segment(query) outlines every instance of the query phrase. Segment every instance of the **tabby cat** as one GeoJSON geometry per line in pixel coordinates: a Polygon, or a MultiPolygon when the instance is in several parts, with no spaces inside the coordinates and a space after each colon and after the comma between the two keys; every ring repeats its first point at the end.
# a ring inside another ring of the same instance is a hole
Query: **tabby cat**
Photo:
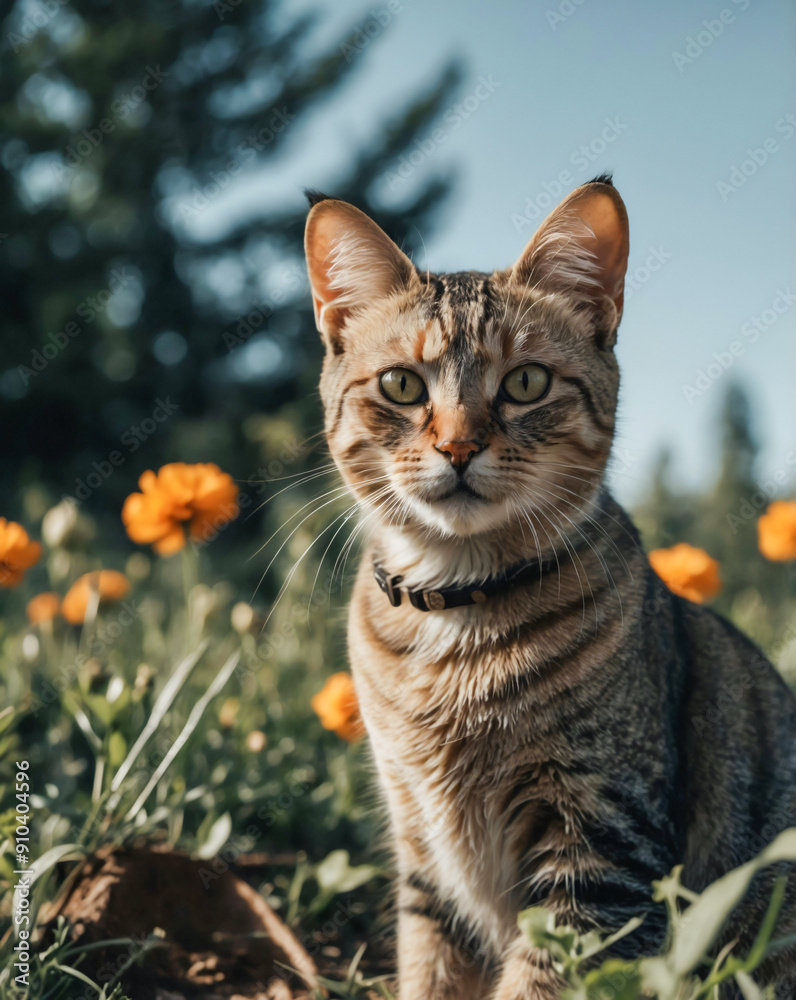
{"type": "MultiPolygon", "coordinates": [[[[400,1000],[544,1000],[559,996],[560,985],[545,953],[534,950],[517,929],[518,911],[539,904],[578,929],[618,930],[633,915],[646,915],[639,929],[614,947],[620,957],[653,952],[662,946],[666,914],[651,901],[651,882],[682,863],[684,884],[698,891],[796,822],[796,703],[776,671],[753,645],[721,617],[670,592],[651,570],[632,522],[605,489],[604,474],[614,431],[619,376],[614,347],[622,310],[629,241],[626,209],[609,176],[580,186],[547,218],[513,267],[491,273],[423,274],[371,219],[349,204],[311,193],[305,245],[316,320],[326,348],[321,384],[328,447],[369,528],[369,546],[357,576],[349,618],[349,651],[355,683],[388,811],[398,871],[398,971],[400,1000]]],[[[740,954],[749,946],[770,894],[773,876],[762,877],[726,930],[740,954]]],[[[761,976],[788,998],[796,996],[796,958],[785,949],[767,963],[761,976]]],[[[776,933],[793,932],[796,906],[790,897],[776,933]]]]}

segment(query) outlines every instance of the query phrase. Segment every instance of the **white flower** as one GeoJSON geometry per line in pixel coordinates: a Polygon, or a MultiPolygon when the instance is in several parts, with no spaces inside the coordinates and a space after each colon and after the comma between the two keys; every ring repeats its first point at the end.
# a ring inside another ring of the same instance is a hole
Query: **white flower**
{"type": "Polygon", "coordinates": [[[61,502],[47,511],[42,522],[42,536],[47,544],[51,547],[58,547],[66,541],[78,523],[78,510],[76,502],[70,498],[64,498],[61,502]]]}

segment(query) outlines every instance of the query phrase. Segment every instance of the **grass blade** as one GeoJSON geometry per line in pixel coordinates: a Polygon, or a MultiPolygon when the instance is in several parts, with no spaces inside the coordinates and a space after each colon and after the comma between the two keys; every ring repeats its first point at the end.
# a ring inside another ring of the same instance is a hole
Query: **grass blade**
{"type": "Polygon", "coordinates": [[[183,659],[177,666],[161,692],[154,705],[149,719],[123,762],[115,774],[111,786],[112,791],[117,790],[137,759],[146,743],[156,730],[185,681],[207,648],[209,641],[206,639],[190,654],[183,659]]]}
{"type": "Polygon", "coordinates": [[[125,816],[125,821],[130,821],[137,813],[198,724],[208,704],[223,687],[234,671],[239,661],[241,652],[237,651],[228,658],[204,694],[192,710],[185,725],[134,804],[125,816]]]}

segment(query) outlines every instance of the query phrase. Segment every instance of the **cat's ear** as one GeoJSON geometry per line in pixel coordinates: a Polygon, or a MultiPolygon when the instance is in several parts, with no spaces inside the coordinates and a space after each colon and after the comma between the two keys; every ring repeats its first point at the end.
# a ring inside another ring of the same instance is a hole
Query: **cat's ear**
{"type": "Polygon", "coordinates": [[[337,352],[342,350],[341,333],[351,315],[368,304],[418,280],[413,264],[391,239],[363,212],[343,201],[324,199],[316,202],[309,212],[305,232],[305,251],[313,301],[316,324],[326,343],[337,352]]]}
{"type": "Polygon", "coordinates": [[[600,178],[576,189],[545,219],[512,270],[512,279],[524,285],[546,288],[568,296],[593,315],[596,330],[605,346],[612,346],[622,314],[624,299],[624,283],[629,251],[629,237],[627,213],[623,201],[608,178],[600,178]]]}

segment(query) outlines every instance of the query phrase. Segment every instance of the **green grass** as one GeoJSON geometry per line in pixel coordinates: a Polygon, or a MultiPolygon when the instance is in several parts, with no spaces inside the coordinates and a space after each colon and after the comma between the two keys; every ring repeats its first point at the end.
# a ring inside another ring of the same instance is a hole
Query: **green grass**
{"type": "MultiPolygon", "coordinates": [[[[255,887],[314,953],[332,997],[391,996],[383,966],[390,923],[388,869],[365,744],[349,745],[322,729],[309,703],[329,673],[344,667],[341,634],[344,600],[310,562],[299,566],[288,596],[273,609],[266,632],[260,627],[272,608],[255,603],[251,622],[236,604],[236,587],[216,578],[207,550],[159,560],[138,552],[102,560],[125,569],[133,587],[125,603],[108,605],[80,629],[61,620],[31,628],[24,619],[25,601],[45,588],[63,591],[71,578],[97,565],[81,545],[51,548],[19,589],[2,593],[5,608],[0,625],[0,699],[9,707],[0,714],[0,880],[4,892],[0,915],[0,998],[97,996],[105,1000],[123,1000],[123,968],[112,983],[94,985],[80,970],[88,951],[70,941],[66,924],[61,923],[34,958],[29,991],[15,989],[9,963],[13,946],[10,887],[14,880],[14,793],[17,761],[29,761],[31,857],[38,860],[31,901],[33,919],[56,893],[64,864],[81,858],[105,844],[149,843],[172,846],[226,866],[253,852],[265,852],[275,860],[255,887]],[[346,919],[338,924],[331,918],[344,902],[346,919]]],[[[717,928],[742,889],[743,873],[697,900],[680,887],[676,872],[653,890],[670,903],[671,931],[667,951],[656,959],[592,967],[604,941],[553,925],[545,912],[528,911],[519,923],[535,942],[547,947],[577,1000],[632,1000],[646,989],[663,1000],[712,1000],[722,979],[736,978],[749,998],[760,998],[752,976],[764,953],[782,944],[771,940],[772,919],[767,922],[751,955],[724,954],[712,962],[705,960],[716,934],[688,935],[688,960],[682,959],[681,906],[701,907],[699,926],[717,928]]],[[[284,556],[297,559],[312,534],[299,531],[284,556]]],[[[789,839],[781,849],[796,858],[796,846],[789,839]]]]}
{"type": "MultiPolygon", "coordinates": [[[[67,582],[93,566],[83,552],[59,547],[48,552],[19,589],[1,593],[6,608],[0,627],[0,699],[9,706],[0,716],[0,854],[2,961],[7,962],[12,944],[10,887],[13,883],[15,761],[28,760],[31,789],[31,857],[39,860],[32,898],[33,916],[57,891],[56,865],[81,858],[102,845],[147,841],[210,857],[222,851],[227,864],[250,852],[267,852],[281,859],[271,880],[259,887],[272,907],[303,933],[317,933],[338,892],[354,895],[354,915],[336,946],[350,949],[344,960],[350,960],[386,876],[372,863],[383,860],[371,846],[380,840],[365,746],[351,746],[320,727],[309,701],[339,660],[332,660],[326,607],[312,614],[309,626],[303,593],[312,587],[314,566],[296,575],[294,599],[279,604],[265,638],[259,630],[268,609],[260,606],[246,631],[231,626],[234,591],[230,583],[207,580],[207,554],[188,551],[166,560],[134,554],[125,565],[134,587],[126,601],[104,607],[80,629],[60,619],[33,628],[24,621],[25,601],[44,589],[65,590],[67,582]],[[345,858],[372,862],[366,867],[340,865],[342,847],[345,858]]],[[[61,943],[39,956],[39,979],[58,971],[62,946],[71,958],[76,950],[61,943]]],[[[0,998],[14,995],[7,967],[0,975],[0,998]]]]}

